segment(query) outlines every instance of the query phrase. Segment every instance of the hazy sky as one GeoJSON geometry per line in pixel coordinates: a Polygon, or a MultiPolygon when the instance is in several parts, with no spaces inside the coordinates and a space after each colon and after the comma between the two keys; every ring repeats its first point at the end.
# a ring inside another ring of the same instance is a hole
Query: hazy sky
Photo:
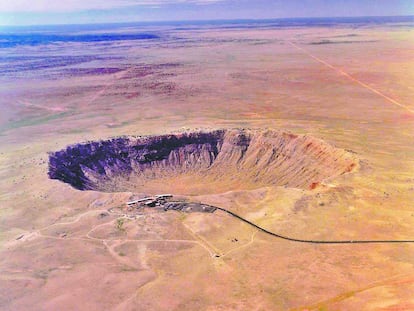
{"type": "Polygon", "coordinates": [[[365,16],[414,15],[414,0],[0,0],[0,25],[54,24],[111,22],[192,20],[213,19],[254,19],[300,17],[365,16]]]}

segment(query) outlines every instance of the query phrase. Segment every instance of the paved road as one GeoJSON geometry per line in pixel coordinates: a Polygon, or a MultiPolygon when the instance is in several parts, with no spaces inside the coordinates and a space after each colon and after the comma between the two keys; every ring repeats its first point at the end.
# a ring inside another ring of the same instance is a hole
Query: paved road
{"type": "Polygon", "coordinates": [[[263,228],[240,216],[226,209],[214,206],[211,206],[226,213],[248,224],[269,235],[282,239],[294,242],[306,243],[315,244],[370,244],[393,243],[414,243],[414,240],[323,240],[303,239],[299,239],[282,235],[275,233],[263,228]]]}

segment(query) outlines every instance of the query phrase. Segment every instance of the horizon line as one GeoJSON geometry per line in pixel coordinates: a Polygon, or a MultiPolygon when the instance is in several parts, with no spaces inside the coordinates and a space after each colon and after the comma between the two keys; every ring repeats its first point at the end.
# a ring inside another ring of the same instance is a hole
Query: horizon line
{"type": "Polygon", "coordinates": [[[36,26],[34,27],[51,26],[69,26],[104,25],[119,25],[140,23],[144,24],[157,23],[178,23],[201,22],[230,22],[257,21],[268,21],[283,20],[306,19],[326,19],[357,18],[391,18],[395,17],[406,18],[412,18],[414,23],[414,15],[359,15],[357,16],[320,16],[308,17],[304,16],[290,17],[259,18],[246,18],[216,19],[188,19],[166,20],[152,20],[138,21],[116,22],[101,22],[79,23],[65,23],[35,24],[10,24],[0,25],[0,27],[29,27],[36,26]]]}

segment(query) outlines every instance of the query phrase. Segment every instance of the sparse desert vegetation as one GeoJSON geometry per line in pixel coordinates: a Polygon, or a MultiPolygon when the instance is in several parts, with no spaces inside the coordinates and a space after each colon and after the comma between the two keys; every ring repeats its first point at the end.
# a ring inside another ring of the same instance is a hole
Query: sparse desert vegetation
{"type": "MultiPolygon", "coordinates": [[[[125,202],[167,192],[198,208],[203,204],[224,208],[272,232],[301,239],[327,240],[414,239],[414,117],[413,90],[414,71],[412,22],[393,23],[293,25],[282,26],[266,24],[146,26],[141,37],[129,35],[116,40],[99,35],[93,44],[83,37],[64,41],[17,44],[3,40],[0,46],[0,301],[0,310],[404,310],[414,310],[414,244],[310,245],[275,239],[220,210],[203,213],[169,209],[145,208],[128,212],[125,202]]],[[[120,24],[112,32],[134,32],[120,24]]]]}

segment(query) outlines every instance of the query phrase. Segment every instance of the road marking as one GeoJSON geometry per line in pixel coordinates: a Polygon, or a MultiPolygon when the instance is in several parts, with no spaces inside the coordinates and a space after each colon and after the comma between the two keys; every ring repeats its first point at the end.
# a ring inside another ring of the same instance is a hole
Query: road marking
{"type": "Polygon", "coordinates": [[[385,99],[389,102],[402,108],[403,108],[412,113],[414,113],[414,109],[411,108],[405,105],[400,103],[394,99],[384,94],[378,90],[355,78],[346,72],[332,65],[312,54],[303,48],[297,45],[292,42],[288,41],[289,44],[298,50],[302,51],[304,53],[318,62],[335,71],[344,76],[350,80],[371,91],[372,92],[385,99]]]}

